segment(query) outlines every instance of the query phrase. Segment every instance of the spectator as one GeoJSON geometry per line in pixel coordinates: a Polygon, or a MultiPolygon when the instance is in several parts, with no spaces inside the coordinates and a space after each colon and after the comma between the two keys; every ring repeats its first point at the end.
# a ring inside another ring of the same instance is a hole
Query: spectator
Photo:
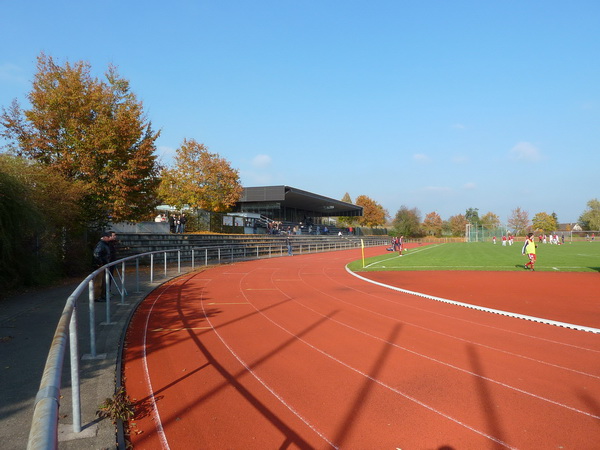
{"type": "Polygon", "coordinates": [[[169,218],[169,225],[170,231],[171,233],[175,233],[176,229],[176,219],[175,214],[172,213],[169,218]]]}
{"type": "MultiPolygon", "coordinates": [[[[97,269],[109,263],[110,259],[111,251],[108,243],[111,238],[111,232],[103,232],[99,241],[94,249],[93,256],[94,268],[97,269]]],[[[105,272],[103,271],[98,274],[94,280],[94,301],[105,301],[106,297],[106,287],[105,272]]]]}

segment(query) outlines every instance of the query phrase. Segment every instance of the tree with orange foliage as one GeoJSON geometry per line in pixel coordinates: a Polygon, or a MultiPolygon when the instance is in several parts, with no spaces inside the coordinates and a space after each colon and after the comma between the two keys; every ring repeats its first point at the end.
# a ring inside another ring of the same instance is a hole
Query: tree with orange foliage
{"type": "Polygon", "coordinates": [[[448,220],[450,229],[453,236],[465,236],[466,226],[468,222],[464,214],[459,214],[454,216],[453,216],[448,220]]]}
{"type": "Polygon", "coordinates": [[[431,236],[435,236],[437,237],[441,236],[443,226],[443,222],[439,214],[435,211],[427,214],[422,225],[423,230],[425,231],[427,235],[431,236]]]}
{"type": "Polygon", "coordinates": [[[377,202],[365,195],[361,195],[356,198],[355,204],[359,206],[363,207],[363,216],[358,218],[359,225],[369,227],[381,226],[385,224],[386,219],[388,216],[388,212],[377,202]]]}
{"type": "Polygon", "coordinates": [[[204,145],[192,139],[188,140],[184,139],[183,143],[177,150],[174,167],[163,170],[161,183],[159,187],[159,195],[165,203],[180,208],[187,206],[215,212],[221,212],[229,210],[240,199],[243,189],[240,183],[238,171],[232,168],[229,162],[217,154],[210,153],[204,145]]]}
{"type": "Polygon", "coordinates": [[[152,131],[151,124],[145,117],[142,104],[130,90],[128,81],[119,76],[115,68],[111,66],[106,73],[106,82],[90,76],[90,64],[84,61],[59,65],[50,57],[42,53],[37,59],[37,71],[28,97],[31,107],[23,111],[15,99],[8,110],[3,108],[0,117],[0,135],[8,141],[7,149],[12,152],[52,167],[65,177],[83,184],[86,190],[83,221],[100,225],[110,220],[141,220],[149,214],[157,203],[155,193],[159,182],[154,143],[160,134],[152,131]]]}

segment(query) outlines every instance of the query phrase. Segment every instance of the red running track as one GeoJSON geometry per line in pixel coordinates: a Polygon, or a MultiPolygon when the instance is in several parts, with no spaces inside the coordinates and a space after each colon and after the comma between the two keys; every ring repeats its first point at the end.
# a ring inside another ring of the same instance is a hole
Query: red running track
{"type": "MultiPolygon", "coordinates": [[[[600,335],[483,312],[399,292],[356,278],[345,270],[345,263],[360,257],[357,251],[342,251],[239,263],[216,267],[179,278],[159,287],[139,307],[130,326],[123,360],[126,392],[139,403],[130,435],[134,448],[274,449],[293,448],[403,449],[598,448],[600,440],[600,335]]],[[[417,291],[465,302],[482,301],[484,306],[600,328],[598,289],[600,274],[441,272],[397,272],[389,274],[372,273],[368,276],[417,291]],[[549,295],[542,286],[552,286],[549,295]]],[[[384,248],[365,249],[368,257],[384,252],[384,248]]]]}

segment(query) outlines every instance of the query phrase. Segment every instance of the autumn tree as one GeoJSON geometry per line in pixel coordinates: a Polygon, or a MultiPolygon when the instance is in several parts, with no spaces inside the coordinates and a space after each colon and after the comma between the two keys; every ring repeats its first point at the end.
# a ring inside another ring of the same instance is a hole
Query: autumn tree
{"type": "Polygon", "coordinates": [[[535,215],[532,220],[532,224],[534,229],[543,231],[545,233],[549,233],[558,230],[558,224],[555,217],[544,212],[540,212],[535,215]]]}
{"type": "Polygon", "coordinates": [[[204,145],[192,139],[184,139],[183,143],[176,151],[175,163],[173,167],[164,169],[162,173],[162,180],[159,187],[159,195],[165,203],[180,208],[186,206],[216,212],[226,211],[236,204],[242,195],[243,189],[240,183],[238,171],[232,168],[227,160],[214,153],[210,153],[204,145]]]}
{"type": "Polygon", "coordinates": [[[480,221],[483,227],[488,230],[492,230],[498,228],[501,224],[499,216],[491,212],[488,212],[482,216],[480,221]]]}
{"type": "Polygon", "coordinates": [[[403,205],[398,210],[392,223],[394,233],[408,237],[415,237],[421,234],[420,226],[421,220],[421,212],[416,208],[410,209],[403,205]]]}
{"type": "Polygon", "coordinates": [[[529,212],[522,210],[519,206],[513,210],[507,222],[510,229],[513,230],[516,235],[523,235],[529,226],[530,225],[529,216],[529,212]]]}
{"type": "Polygon", "coordinates": [[[448,220],[450,230],[453,236],[457,237],[458,236],[464,236],[466,231],[466,226],[468,222],[465,216],[461,214],[453,216],[448,220]]]}
{"type": "Polygon", "coordinates": [[[429,212],[426,216],[423,222],[422,227],[426,234],[430,236],[434,236],[438,237],[441,236],[443,224],[443,222],[440,216],[437,212],[429,212]]]}
{"type": "Polygon", "coordinates": [[[378,203],[365,195],[361,195],[356,198],[356,205],[363,207],[363,216],[358,218],[358,224],[362,226],[371,227],[375,227],[384,225],[388,214],[386,210],[378,203]]]}
{"type": "Polygon", "coordinates": [[[474,224],[478,224],[480,223],[480,219],[478,213],[478,208],[468,208],[465,213],[465,218],[468,223],[474,224]]]}
{"type": "MultiPolygon", "coordinates": [[[[336,220],[337,226],[342,227],[347,227],[354,226],[357,221],[357,217],[339,216],[336,220]]],[[[341,201],[347,203],[352,204],[352,200],[351,197],[347,191],[341,200],[341,201]]]]}
{"type": "Polygon", "coordinates": [[[593,199],[587,202],[587,208],[582,214],[579,219],[579,222],[581,222],[582,226],[585,230],[600,230],[600,201],[597,199],[593,199]]]}
{"type": "Polygon", "coordinates": [[[3,108],[0,117],[0,135],[9,142],[5,147],[12,152],[52,167],[66,178],[80,182],[85,186],[84,207],[84,220],[101,224],[109,220],[141,220],[157,205],[155,193],[159,180],[155,152],[155,142],[159,134],[153,130],[144,113],[142,104],[130,90],[129,82],[120,76],[112,65],[105,74],[105,81],[92,77],[90,64],[83,61],[58,65],[51,57],[41,54],[37,60],[37,69],[28,98],[31,108],[23,110],[15,99],[8,109],[3,108]]]}

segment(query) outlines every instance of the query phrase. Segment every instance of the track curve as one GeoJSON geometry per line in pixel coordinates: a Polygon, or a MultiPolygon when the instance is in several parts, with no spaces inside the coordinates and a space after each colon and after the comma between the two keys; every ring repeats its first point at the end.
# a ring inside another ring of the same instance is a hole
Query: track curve
{"type": "MultiPolygon", "coordinates": [[[[365,282],[347,273],[344,264],[361,256],[354,250],[239,263],[217,267],[183,276],[158,288],[138,308],[127,334],[124,367],[126,391],[138,402],[138,412],[130,437],[135,448],[354,448],[358,449],[405,448],[596,448],[600,438],[600,336],[436,302],[365,282]]],[[[471,273],[471,277],[490,277],[487,283],[468,282],[468,274],[445,274],[440,272],[399,272],[394,276],[375,272],[365,276],[422,292],[471,303],[474,295],[489,306],[521,309],[558,320],[568,318],[598,327],[597,300],[591,306],[587,281],[598,292],[598,274],[580,274],[575,288],[553,273],[513,273],[517,280],[506,280],[510,273],[471,273]],[[575,296],[581,287],[583,301],[572,301],[569,308],[536,296],[536,291],[501,289],[494,296],[484,289],[493,280],[519,285],[522,275],[534,276],[540,286],[550,282],[557,297],[563,288],[575,296]]],[[[378,248],[365,250],[368,257],[385,251],[378,248]]]]}

